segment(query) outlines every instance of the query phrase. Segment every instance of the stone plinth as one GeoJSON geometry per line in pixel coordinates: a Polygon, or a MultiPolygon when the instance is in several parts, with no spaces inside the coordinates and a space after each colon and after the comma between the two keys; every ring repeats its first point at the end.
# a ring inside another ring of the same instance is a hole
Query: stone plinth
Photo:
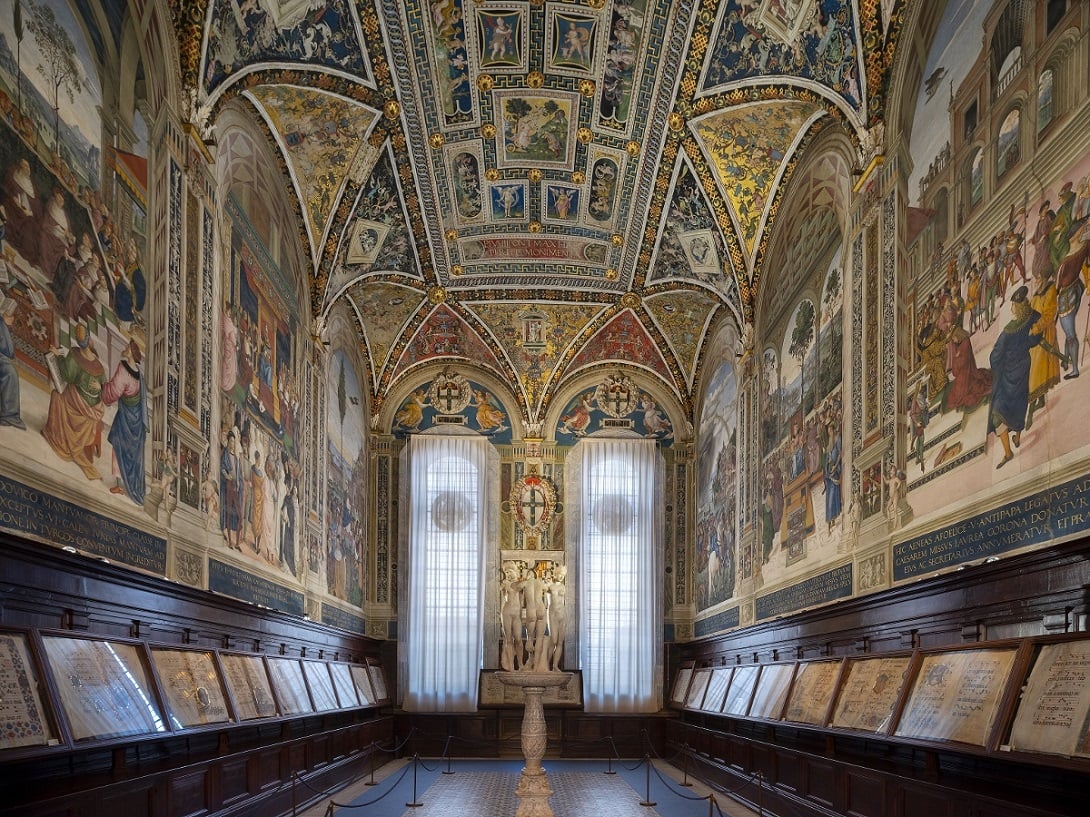
{"type": "Polygon", "coordinates": [[[526,761],[516,790],[519,802],[515,817],[553,817],[553,812],[547,800],[553,793],[548,783],[546,772],[541,763],[547,744],[547,733],[542,702],[543,693],[547,687],[561,686],[571,678],[572,673],[555,671],[549,672],[496,672],[496,677],[504,684],[522,687],[525,699],[523,719],[521,729],[521,747],[526,761]]]}

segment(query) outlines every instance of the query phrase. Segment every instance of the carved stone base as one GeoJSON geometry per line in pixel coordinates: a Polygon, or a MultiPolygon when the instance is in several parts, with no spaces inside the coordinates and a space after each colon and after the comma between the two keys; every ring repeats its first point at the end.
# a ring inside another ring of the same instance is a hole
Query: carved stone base
{"type": "Polygon", "coordinates": [[[520,671],[496,673],[502,683],[523,688],[525,702],[521,733],[521,744],[526,761],[516,791],[520,801],[515,817],[553,817],[553,812],[547,800],[553,793],[548,783],[545,769],[540,765],[546,749],[547,735],[542,702],[542,697],[546,687],[560,686],[568,681],[573,673],[559,672],[533,672],[520,671]]]}
{"type": "Polygon", "coordinates": [[[524,768],[515,792],[519,799],[519,803],[515,817],[555,817],[547,799],[553,794],[547,779],[546,771],[542,768],[536,773],[524,768]]]}

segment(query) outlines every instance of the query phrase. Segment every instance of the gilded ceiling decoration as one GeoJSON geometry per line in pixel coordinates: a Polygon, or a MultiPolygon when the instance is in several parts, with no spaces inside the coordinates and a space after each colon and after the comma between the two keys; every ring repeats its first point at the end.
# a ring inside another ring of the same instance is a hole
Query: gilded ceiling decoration
{"type": "Polygon", "coordinates": [[[884,100],[891,40],[899,29],[897,13],[877,0],[705,0],[514,0],[502,3],[465,0],[202,0],[172,4],[196,126],[212,137],[225,101],[241,96],[282,157],[286,194],[296,200],[314,316],[323,319],[343,302],[356,317],[369,365],[374,406],[426,361],[472,361],[510,384],[526,422],[540,422],[549,401],[578,370],[604,362],[628,362],[661,379],[684,407],[692,406],[708,339],[723,321],[751,321],[783,190],[815,132],[833,121],[861,145],[884,100]]]}
{"type": "Polygon", "coordinates": [[[281,149],[287,158],[297,193],[304,204],[312,246],[320,246],[331,214],[339,199],[345,180],[367,174],[375,162],[376,152],[366,142],[367,132],[379,114],[358,104],[331,94],[290,86],[260,86],[247,93],[269,122],[281,149]]]}

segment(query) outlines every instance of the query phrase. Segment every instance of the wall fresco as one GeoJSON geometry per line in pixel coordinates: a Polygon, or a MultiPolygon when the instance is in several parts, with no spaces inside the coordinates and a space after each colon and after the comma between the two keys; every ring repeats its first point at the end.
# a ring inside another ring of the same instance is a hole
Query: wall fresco
{"type": "Polygon", "coordinates": [[[369,457],[364,431],[367,427],[364,402],[357,373],[351,357],[339,348],[331,355],[324,383],[329,397],[325,427],[328,450],[328,468],[326,484],[327,546],[325,564],[326,588],[330,595],[360,607],[363,602],[362,575],[368,515],[368,479],[369,457]]]}
{"type": "Polygon", "coordinates": [[[569,401],[560,415],[554,432],[557,445],[574,445],[580,438],[605,428],[609,420],[629,421],[632,431],[644,437],[658,440],[660,447],[670,447],[674,439],[674,429],[665,411],[650,393],[640,388],[629,378],[619,373],[608,376],[592,388],[583,390],[569,401]]]}
{"type": "Polygon", "coordinates": [[[300,574],[299,520],[301,404],[297,346],[300,327],[293,283],[270,259],[265,248],[257,241],[244,214],[232,202],[228,209],[232,219],[230,265],[224,272],[221,324],[224,342],[220,362],[221,412],[220,451],[220,527],[225,548],[264,563],[266,567],[297,578],[300,574]]]}
{"type": "Polygon", "coordinates": [[[825,268],[811,279],[814,295],[801,298],[781,328],[777,346],[766,347],[762,355],[760,398],[760,449],[762,458],[759,481],[758,557],[753,571],[763,584],[773,584],[832,558],[845,533],[843,409],[841,392],[843,351],[843,276],[839,249],[825,268]]]}
{"type": "Polygon", "coordinates": [[[432,382],[416,388],[399,406],[394,415],[392,431],[396,437],[401,438],[427,429],[439,422],[450,424],[452,417],[464,418],[458,423],[481,433],[496,445],[510,444],[512,439],[512,426],[505,403],[490,388],[450,370],[438,374],[432,382]]]}
{"type": "Polygon", "coordinates": [[[704,610],[733,597],[739,575],[751,572],[742,570],[738,562],[739,550],[737,546],[738,524],[738,385],[733,363],[727,359],[716,366],[705,386],[697,432],[698,443],[695,470],[696,508],[693,575],[694,601],[698,610],[704,610]]]}
{"type": "MultiPolygon", "coordinates": [[[[91,51],[100,51],[104,34],[96,28],[92,45],[67,6],[25,3],[22,31],[14,32],[10,14],[0,19],[0,342],[0,456],[15,467],[65,486],[66,493],[84,496],[124,521],[146,526],[150,520],[145,511],[175,489],[172,480],[154,484],[147,476],[146,306],[149,283],[143,265],[147,185],[145,156],[102,145],[102,92],[91,51]]],[[[130,553],[114,545],[111,557],[144,568],[146,561],[135,542],[130,553]]],[[[85,524],[76,514],[68,518],[74,528],[85,524]]],[[[118,116],[134,122],[132,110],[118,116]]],[[[23,529],[13,515],[10,525],[23,529]]]]}
{"type": "MultiPolygon", "coordinates": [[[[907,503],[917,519],[949,507],[952,485],[964,503],[996,490],[1034,489],[1058,458],[1085,457],[1090,442],[1081,419],[1090,388],[1082,370],[1089,306],[1085,297],[1090,254],[1090,156],[1036,166],[1031,176],[1025,171],[1024,140],[1010,140],[1014,121],[1020,134],[1029,111],[997,101],[996,130],[976,133],[974,142],[953,152],[950,147],[971,123],[960,110],[947,114],[947,96],[925,82],[918,95],[912,132],[913,175],[909,182],[910,214],[919,226],[909,237],[913,281],[912,369],[902,407],[907,417],[905,481],[907,503]],[[965,166],[971,172],[962,198],[956,173],[965,166]],[[1007,206],[991,203],[1001,188],[1007,206]],[[988,173],[976,156],[987,155],[988,173]]],[[[968,92],[975,67],[993,58],[985,51],[958,48],[962,33],[980,26],[991,4],[979,2],[955,19],[948,10],[923,74],[939,77],[958,99],[968,92]]],[[[1015,64],[1010,82],[1026,84],[1035,102],[1040,81],[1028,60],[1015,64]]],[[[982,123],[992,116],[984,99],[976,113],[982,123]]]]}

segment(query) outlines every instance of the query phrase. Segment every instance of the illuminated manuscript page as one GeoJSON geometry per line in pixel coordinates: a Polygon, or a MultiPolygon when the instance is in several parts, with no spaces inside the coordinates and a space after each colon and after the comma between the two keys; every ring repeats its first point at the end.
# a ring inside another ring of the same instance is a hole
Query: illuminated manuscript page
{"type": "Polygon", "coordinates": [[[711,677],[711,669],[699,669],[695,673],[689,689],[685,705],[688,708],[698,709],[700,708],[711,677]]]}
{"type": "Polygon", "coordinates": [[[713,670],[704,699],[702,709],[705,711],[716,712],[720,711],[729,685],[732,669],[727,667],[721,667],[713,670]]]}
{"type": "Polygon", "coordinates": [[[840,661],[819,661],[799,664],[788,705],[784,715],[784,720],[817,725],[823,725],[835,688],[841,665],[840,661]]]}
{"type": "Polygon", "coordinates": [[[1020,700],[1010,740],[1010,747],[1014,749],[1072,756],[1090,757],[1090,639],[1042,646],[1020,700]]]}
{"type": "Polygon", "coordinates": [[[910,656],[901,656],[855,660],[850,663],[847,677],[843,683],[831,724],[836,727],[878,732],[885,731],[904,684],[904,675],[910,663],[910,656]]]}
{"type": "Polygon", "coordinates": [[[895,733],[899,736],[954,741],[977,745],[984,745],[997,712],[999,701],[1015,657],[1015,650],[1011,648],[950,651],[924,657],[914,686],[895,733]]]}
{"type": "Polygon", "coordinates": [[[736,667],[722,710],[724,714],[744,716],[747,710],[749,701],[758,672],[759,667],[754,665],[736,667]]]}
{"type": "Polygon", "coordinates": [[[782,709],[791,682],[794,665],[784,664],[770,664],[763,667],[749,713],[750,717],[769,718],[778,718],[782,709]]]}
{"type": "Polygon", "coordinates": [[[299,661],[292,659],[269,658],[269,669],[273,685],[277,692],[283,714],[290,715],[308,713],[313,711],[303,674],[299,661]]]}
{"type": "Polygon", "coordinates": [[[128,644],[62,637],[45,637],[43,641],[51,668],[56,679],[61,701],[75,740],[121,736],[167,731],[136,646],[128,644]]]}
{"type": "Polygon", "coordinates": [[[244,720],[275,716],[277,712],[274,698],[262,658],[258,655],[222,654],[221,657],[226,677],[233,694],[239,719],[244,720]]]}
{"type": "Polygon", "coordinates": [[[152,658],[159,676],[175,727],[182,728],[229,721],[229,712],[221,681],[211,652],[152,648],[152,658]]]}
{"type": "Polygon", "coordinates": [[[8,633],[0,635],[0,749],[45,745],[53,741],[53,736],[46,721],[37,678],[27,647],[25,635],[8,633]]]}
{"type": "Polygon", "coordinates": [[[690,666],[679,670],[675,683],[671,698],[672,702],[680,704],[684,704],[688,687],[690,682],[693,670],[690,666]]]}

